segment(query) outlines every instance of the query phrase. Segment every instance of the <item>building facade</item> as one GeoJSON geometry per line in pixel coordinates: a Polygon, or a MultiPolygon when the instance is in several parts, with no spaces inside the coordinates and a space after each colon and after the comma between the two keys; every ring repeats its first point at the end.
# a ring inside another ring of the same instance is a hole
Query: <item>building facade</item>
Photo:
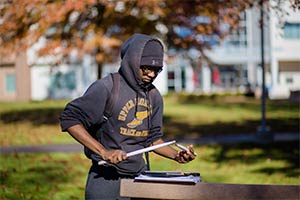
{"type": "MultiPolygon", "coordinates": [[[[277,17],[271,17],[269,25],[271,34],[270,35],[270,58],[269,62],[271,67],[271,74],[272,86],[269,94],[270,98],[275,98],[278,96],[284,97],[290,95],[291,92],[300,90],[300,56],[299,52],[300,48],[300,11],[291,9],[287,3],[284,8],[288,14],[282,16],[281,18],[277,17]]],[[[271,10],[271,16],[276,16],[275,10],[271,10]]]]}
{"type": "MultiPolygon", "coordinates": [[[[165,67],[154,83],[163,94],[170,92],[181,92],[207,94],[220,93],[244,93],[250,90],[259,96],[261,94],[262,80],[261,32],[260,25],[260,9],[254,8],[241,14],[242,20],[240,29],[225,38],[220,45],[213,45],[212,49],[206,52],[211,62],[199,61],[199,52],[194,49],[180,54],[169,51],[166,56],[165,67]]],[[[38,100],[51,99],[74,98],[82,94],[91,83],[97,79],[97,66],[93,58],[89,55],[85,55],[82,59],[78,60],[75,51],[70,56],[70,61],[63,63],[55,63],[60,59],[53,56],[39,58],[33,53],[45,42],[41,39],[38,43],[28,50],[27,54],[20,54],[5,58],[0,58],[0,100],[6,101],[17,100],[38,100]]],[[[300,11],[291,9],[287,3],[284,8],[286,13],[280,17],[274,10],[265,11],[264,30],[264,55],[266,88],[270,99],[288,99],[293,91],[300,91],[300,44],[300,11]]],[[[111,64],[105,64],[103,70],[103,76],[118,69],[119,62],[111,64]]]]}
{"type": "MultiPolygon", "coordinates": [[[[205,62],[193,64],[185,64],[185,68],[179,64],[183,62],[179,59],[169,65],[177,67],[169,68],[169,86],[168,88],[177,92],[181,89],[185,92],[198,92],[206,94],[219,93],[242,93],[250,91],[260,97],[262,86],[262,50],[260,20],[260,10],[257,8],[252,8],[241,14],[242,21],[240,25],[241,27],[232,34],[226,37],[220,45],[213,45],[212,50],[206,51],[206,55],[209,57],[211,62],[205,62]],[[178,86],[187,86],[185,87],[175,87],[178,86]]],[[[279,16],[274,10],[264,11],[264,51],[265,85],[270,99],[286,99],[290,97],[291,93],[300,90],[300,58],[299,54],[300,46],[300,11],[292,9],[286,2],[283,15],[279,16]]]]}
{"type": "Polygon", "coordinates": [[[29,66],[26,61],[27,57],[25,53],[19,53],[17,54],[13,54],[9,56],[0,58],[0,100],[5,101],[26,101],[31,99],[31,71],[29,66]]]}

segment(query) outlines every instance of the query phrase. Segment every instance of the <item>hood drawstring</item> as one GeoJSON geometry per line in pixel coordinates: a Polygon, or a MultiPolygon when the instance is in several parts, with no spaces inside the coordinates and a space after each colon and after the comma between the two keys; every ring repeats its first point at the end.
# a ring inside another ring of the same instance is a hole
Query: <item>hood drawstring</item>
{"type": "Polygon", "coordinates": [[[151,104],[150,103],[149,92],[147,89],[146,94],[146,99],[147,113],[148,116],[147,121],[148,119],[147,127],[149,131],[150,134],[150,121],[151,109],[150,108],[151,104]]]}
{"type": "Polygon", "coordinates": [[[136,100],[135,105],[136,103],[135,108],[135,113],[134,114],[135,118],[137,118],[138,106],[138,92],[136,92],[136,95],[135,102],[136,100]]]}
{"type": "MultiPolygon", "coordinates": [[[[147,147],[151,144],[152,138],[151,132],[150,129],[151,126],[150,125],[151,119],[150,121],[151,109],[151,100],[149,96],[149,92],[148,87],[145,92],[146,94],[146,100],[147,114],[148,118],[147,116],[147,128],[149,132],[147,133],[149,134],[148,137],[145,142],[145,147],[147,147]]],[[[146,164],[146,168],[149,172],[150,170],[150,165],[149,152],[147,152],[145,154],[146,164]]]]}
{"type": "Polygon", "coordinates": [[[149,135],[146,141],[145,147],[146,145],[146,147],[150,145],[152,140],[152,136],[150,131],[151,125],[151,119],[150,121],[152,111],[151,108],[151,99],[150,97],[148,87],[145,92],[146,93],[146,97],[147,101],[146,102],[148,119],[147,117],[147,128],[149,132],[149,135]]]}

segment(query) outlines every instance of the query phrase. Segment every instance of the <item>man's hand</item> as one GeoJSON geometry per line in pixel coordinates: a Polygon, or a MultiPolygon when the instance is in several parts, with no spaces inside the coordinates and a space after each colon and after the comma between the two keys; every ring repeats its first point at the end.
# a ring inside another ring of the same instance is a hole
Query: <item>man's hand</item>
{"type": "Polygon", "coordinates": [[[102,156],[102,158],[106,161],[111,163],[116,164],[127,159],[126,152],[125,152],[121,150],[107,150],[102,156]]]}
{"type": "Polygon", "coordinates": [[[187,150],[182,150],[178,151],[176,157],[175,155],[175,160],[179,163],[186,163],[191,161],[195,159],[196,155],[194,152],[193,147],[193,145],[189,145],[188,147],[187,145],[187,150]]]}

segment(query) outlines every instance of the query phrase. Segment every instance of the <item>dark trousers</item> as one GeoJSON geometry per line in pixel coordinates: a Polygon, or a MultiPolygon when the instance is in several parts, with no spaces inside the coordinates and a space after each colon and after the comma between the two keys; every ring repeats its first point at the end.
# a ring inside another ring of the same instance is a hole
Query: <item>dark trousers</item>
{"type": "Polygon", "coordinates": [[[95,164],[93,164],[90,169],[87,180],[85,194],[85,199],[88,200],[102,200],[100,199],[107,200],[129,200],[132,198],[126,198],[120,197],[120,182],[121,178],[132,178],[134,177],[124,176],[117,173],[115,168],[113,167],[99,166],[95,164]]]}

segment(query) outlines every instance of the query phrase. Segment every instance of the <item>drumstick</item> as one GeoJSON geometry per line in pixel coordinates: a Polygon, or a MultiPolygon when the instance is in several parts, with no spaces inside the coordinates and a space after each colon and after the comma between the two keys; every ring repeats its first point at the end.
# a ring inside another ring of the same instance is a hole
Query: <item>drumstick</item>
{"type": "MultiPolygon", "coordinates": [[[[174,139],[173,141],[167,142],[160,144],[155,145],[145,148],[130,152],[125,155],[128,157],[129,157],[140,154],[154,150],[162,147],[170,145],[176,143],[176,142],[174,139]]],[[[102,160],[98,162],[98,165],[102,165],[107,163],[106,161],[102,160]]]]}

